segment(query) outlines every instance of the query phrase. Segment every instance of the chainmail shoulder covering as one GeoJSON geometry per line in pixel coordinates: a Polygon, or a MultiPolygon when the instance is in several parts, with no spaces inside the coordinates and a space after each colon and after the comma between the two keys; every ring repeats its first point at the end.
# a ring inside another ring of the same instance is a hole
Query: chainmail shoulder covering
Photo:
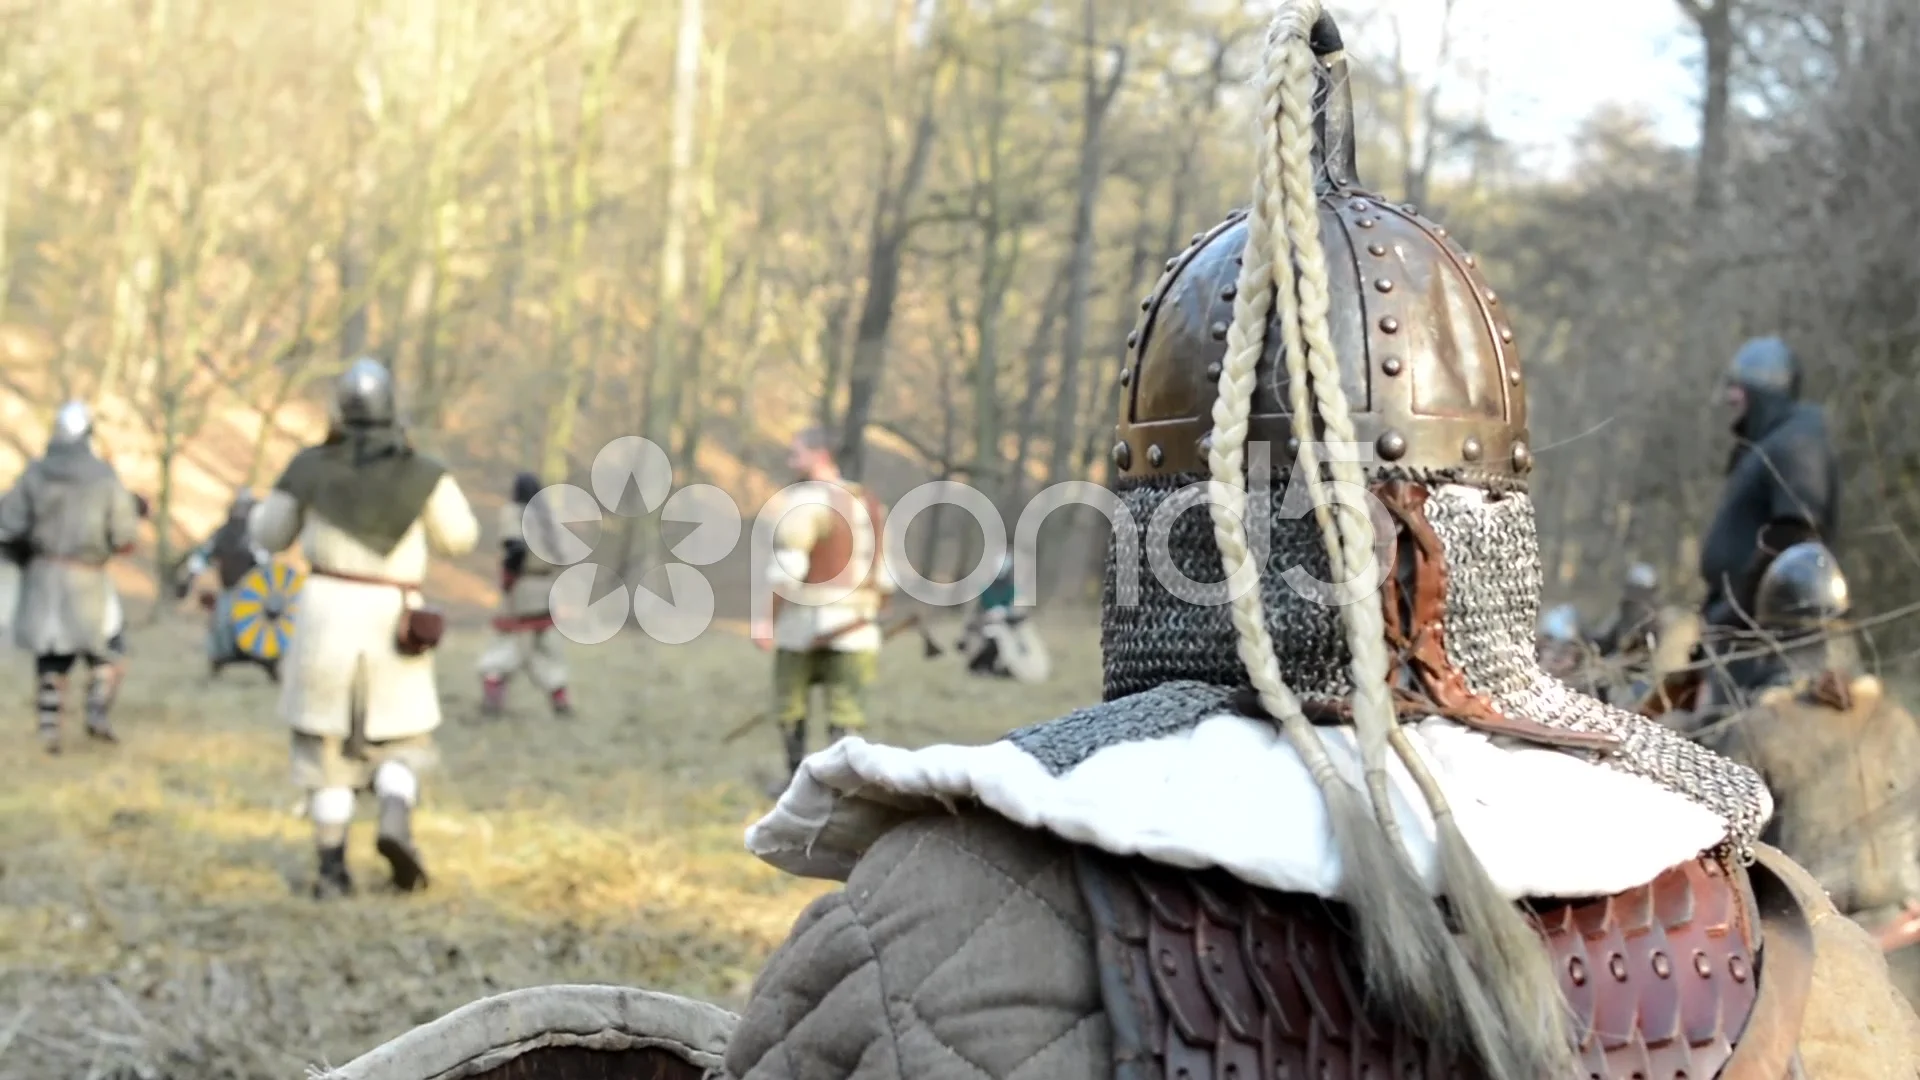
{"type": "Polygon", "coordinates": [[[1225,709],[1231,692],[1225,688],[1194,681],[1170,682],[1143,692],[1074,711],[1061,718],[1014,731],[1005,738],[1035,758],[1055,776],[1062,775],[1107,746],[1159,738],[1185,731],[1225,709]]]}
{"type": "MultiPolygon", "coordinates": [[[[1122,486],[1117,491],[1131,518],[1140,552],[1165,551],[1171,569],[1195,581],[1198,604],[1169,591],[1143,557],[1138,604],[1120,604],[1117,571],[1117,540],[1110,545],[1104,584],[1102,639],[1105,699],[1111,701],[1182,679],[1235,688],[1251,685],[1239,656],[1223,568],[1205,498],[1195,499],[1169,521],[1153,521],[1168,501],[1184,492],[1199,494],[1202,475],[1162,476],[1122,486]]],[[[1271,497],[1275,507],[1259,584],[1287,684],[1303,699],[1343,700],[1350,695],[1349,655],[1338,613],[1300,596],[1281,575],[1301,567],[1323,582],[1333,576],[1316,521],[1309,515],[1286,516],[1277,509],[1284,489],[1276,482],[1271,497]]]]}
{"type": "MultiPolygon", "coordinates": [[[[1539,669],[1535,641],[1542,576],[1533,508],[1526,493],[1444,484],[1433,486],[1424,512],[1442,543],[1448,580],[1444,614],[1447,652],[1472,689],[1505,714],[1565,730],[1607,733],[1624,743],[1604,763],[1659,784],[1704,806],[1729,822],[1728,840],[1743,852],[1759,835],[1770,799],[1758,774],[1698,746],[1665,726],[1579,693],[1539,669]]],[[[1149,694],[1192,694],[1195,686],[1233,690],[1247,686],[1205,498],[1195,498],[1170,520],[1154,521],[1154,515],[1206,477],[1188,473],[1121,484],[1116,491],[1129,512],[1142,560],[1138,603],[1120,604],[1116,538],[1107,562],[1103,615],[1104,697],[1115,713],[1090,708],[1063,719],[1057,737],[1048,724],[1015,738],[1057,738],[1088,750],[1136,736],[1095,734],[1124,715],[1181,715],[1184,710],[1149,694]],[[1148,560],[1156,549],[1165,553],[1167,566],[1200,584],[1196,601],[1170,592],[1148,560]]],[[[1350,657],[1338,611],[1302,596],[1281,575],[1297,567],[1324,581],[1332,577],[1318,527],[1310,515],[1285,513],[1283,477],[1270,487],[1270,529],[1263,559],[1260,587],[1283,678],[1303,701],[1343,700],[1351,696],[1350,657]]],[[[1053,759],[1072,765],[1085,758],[1068,753],[1053,759]]]]}
{"type": "Polygon", "coordinates": [[[1533,641],[1542,580],[1533,507],[1525,494],[1494,497],[1467,488],[1438,488],[1426,504],[1426,516],[1443,544],[1448,578],[1445,629],[1448,655],[1475,692],[1490,699],[1500,711],[1564,730],[1605,733],[1623,740],[1621,749],[1601,759],[1608,766],[1653,781],[1708,808],[1728,822],[1730,842],[1744,853],[1760,835],[1770,798],[1758,773],[1699,746],[1664,725],[1586,696],[1539,670],[1533,641]]]}

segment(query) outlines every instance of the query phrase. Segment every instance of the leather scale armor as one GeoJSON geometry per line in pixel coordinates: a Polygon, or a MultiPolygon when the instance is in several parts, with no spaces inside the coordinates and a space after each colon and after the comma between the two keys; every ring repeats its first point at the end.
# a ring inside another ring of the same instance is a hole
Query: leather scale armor
{"type": "Polygon", "coordinates": [[[857,485],[830,484],[829,505],[833,511],[828,530],[816,542],[810,553],[809,567],[804,580],[810,584],[856,585],[868,582],[882,560],[880,538],[884,529],[885,509],[882,503],[867,490],[857,485]],[[864,505],[871,527],[871,536],[857,536],[854,523],[857,519],[856,500],[864,505]]]}
{"type": "MultiPolygon", "coordinates": [[[[1138,859],[1114,859],[1082,851],[1078,874],[1094,920],[1103,996],[1113,1034],[1116,1080],[1477,1080],[1484,1075],[1475,1063],[1453,1058],[1401,1025],[1367,1014],[1354,955],[1355,943],[1344,906],[1308,895],[1259,890],[1217,871],[1185,872],[1138,859]]],[[[1804,912],[1785,884],[1758,862],[1752,875],[1709,855],[1669,870],[1649,884],[1610,897],[1529,905],[1529,915],[1553,956],[1586,1080],[1775,1080],[1799,1075],[1795,1047],[1811,975],[1811,934],[1804,912]]]]}

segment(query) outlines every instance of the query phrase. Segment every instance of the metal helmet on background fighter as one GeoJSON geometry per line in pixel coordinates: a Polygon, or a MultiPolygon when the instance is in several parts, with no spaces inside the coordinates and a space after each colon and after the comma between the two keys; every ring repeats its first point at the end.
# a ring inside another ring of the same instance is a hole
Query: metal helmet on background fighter
{"type": "Polygon", "coordinates": [[[93,430],[93,417],[90,409],[83,401],[69,400],[57,410],[50,430],[48,450],[85,446],[89,444],[93,430]]]}
{"type": "Polygon", "coordinates": [[[1725,376],[1726,382],[1747,392],[1775,395],[1788,399],[1799,399],[1802,382],[1801,364],[1791,348],[1782,338],[1772,336],[1752,339],[1743,344],[1730,361],[1725,376]]]}
{"type": "Polygon", "coordinates": [[[1542,570],[1528,485],[1535,467],[1514,327],[1475,259],[1441,225],[1358,187],[1344,50],[1332,20],[1321,14],[1311,29],[1313,101],[1302,100],[1303,67],[1265,73],[1261,172],[1254,206],[1195,236],[1141,304],[1144,313],[1127,340],[1120,419],[1112,452],[1115,488],[1137,531],[1115,534],[1102,618],[1106,700],[1117,715],[1142,708],[1129,697],[1154,692],[1193,711],[1218,707],[1191,686],[1250,687],[1320,783],[1348,879],[1370,991],[1418,1031],[1450,1033],[1500,1076],[1561,1075],[1572,1071],[1561,993],[1545,949],[1466,844],[1437,785],[1420,780],[1436,824],[1449,901],[1465,933],[1457,938],[1405,866],[1387,786],[1389,756],[1419,779],[1428,769],[1398,732],[1403,704],[1493,734],[1566,750],[1607,750],[1606,763],[1700,802],[1728,823],[1727,842],[1742,849],[1757,838],[1769,803],[1759,777],[1652,724],[1575,691],[1540,669],[1535,638],[1542,570]],[[1255,580],[1222,603],[1223,583],[1201,604],[1128,565],[1148,543],[1162,529],[1171,565],[1191,583],[1255,580]],[[1351,723],[1362,754],[1366,795],[1335,774],[1315,723],[1351,723]],[[1321,516],[1285,487],[1289,475],[1336,482],[1312,501],[1353,503],[1370,491],[1376,506],[1321,516]],[[1208,505],[1187,492],[1212,479],[1211,518],[1167,504],[1208,505]]]}
{"type": "Polygon", "coordinates": [[[362,356],[351,363],[336,381],[330,409],[331,419],[346,428],[392,424],[397,420],[396,397],[392,375],[384,364],[370,356],[362,356]]]}

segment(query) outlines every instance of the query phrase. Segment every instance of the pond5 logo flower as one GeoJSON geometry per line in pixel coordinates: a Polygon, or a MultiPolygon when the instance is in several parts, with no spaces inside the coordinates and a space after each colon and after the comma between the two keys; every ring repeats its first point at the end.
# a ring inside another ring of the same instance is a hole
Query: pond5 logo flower
{"type": "Polygon", "coordinates": [[[575,643],[596,644],[609,640],[624,627],[629,611],[646,634],[666,644],[684,644],[709,627],[716,607],[711,583],[698,568],[724,559],[737,544],[741,530],[740,510],[721,489],[701,483],[673,491],[673,469],[667,454],[648,439],[629,435],[609,443],[595,456],[590,473],[591,492],[566,483],[539,490],[522,515],[523,534],[530,553],[564,570],[553,580],[548,597],[555,630],[575,643]],[[693,529],[669,549],[675,560],[650,569],[630,591],[615,569],[587,560],[597,552],[609,562],[622,563],[634,536],[632,528],[606,528],[606,512],[646,527],[646,518],[658,510],[660,522],[692,524],[693,529]],[[595,544],[589,544],[569,527],[591,523],[599,526],[595,544]],[[602,573],[611,577],[611,588],[598,588],[602,573]]]}

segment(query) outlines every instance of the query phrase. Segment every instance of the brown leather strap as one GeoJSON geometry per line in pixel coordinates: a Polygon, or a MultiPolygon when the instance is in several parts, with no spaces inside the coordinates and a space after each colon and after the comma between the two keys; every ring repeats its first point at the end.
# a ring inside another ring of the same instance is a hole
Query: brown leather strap
{"type": "Polygon", "coordinates": [[[1402,668],[1413,677],[1414,688],[1396,687],[1396,695],[1418,711],[1443,716],[1489,734],[1503,735],[1540,745],[1608,752],[1618,750],[1621,740],[1609,734],[1565,731],[1501,712],[1491,701],[1475,693],[1445,648],[1445,610],[1448,580],[1443,544],[1423,512],[1430,491],[1424,486],[1405,480],[1389,480],[1375,485],[1374,492],[1396,523],[1404,546],[1409,549],[1412,584],[1410,594],[1399,573],[1390,573],[1384,585],[1388,644],[1397,652],[1402,668]]]}
{"type": "Polygon", "coordinates": [[[1797,1047],[1812,982],[1814,950],[1811,926],[1807,913],[1808,899],[1800,895],[1792,872],[1782,866],[1787,857],[1770,846],[1756,844],[1756,861],[1747,871],[1762,928],[1757,997],[1752,1011],[1719,1080],[1776,1080],[1793,1075],[1798,1068],[1797,1047]]]}
{"type": "Polygon", "coordinates": [[[347,573],[315,566],[310,568],[309,575],[333,578],[350,582],[396,588],[404,592],[412,593],[421,591],[421,585],[414,583],[409,583],[372,576],[347,573]]]}

